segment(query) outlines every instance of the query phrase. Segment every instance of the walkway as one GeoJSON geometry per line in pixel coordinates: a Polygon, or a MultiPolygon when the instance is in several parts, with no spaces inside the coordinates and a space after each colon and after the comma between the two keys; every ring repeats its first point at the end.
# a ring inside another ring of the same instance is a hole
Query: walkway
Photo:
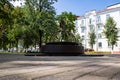
{"type": "Polygon", "coordinates": [[[79,56],[68,56],[70,57],[64,56],[33,56],[15,55],[0,55],[0,80],[120,80],[120,55],[118,56],[111,56],[93,57],[95,56],[91,57],[85,56],[87,57],[79,56]]]}

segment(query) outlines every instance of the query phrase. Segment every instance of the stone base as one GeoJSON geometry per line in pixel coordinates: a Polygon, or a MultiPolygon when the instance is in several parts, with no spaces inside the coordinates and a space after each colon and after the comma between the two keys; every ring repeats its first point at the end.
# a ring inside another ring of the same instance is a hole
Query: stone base
{"type": "Polygon", "coordinates": [[[47,55],[79,55],[84,54],[84,47],[80,45],[76,44],[78,43],[72,42],[54,42],[50,43],[46,43],[48,44],[42,46],[41,48],[41,52],[47,55]]]}

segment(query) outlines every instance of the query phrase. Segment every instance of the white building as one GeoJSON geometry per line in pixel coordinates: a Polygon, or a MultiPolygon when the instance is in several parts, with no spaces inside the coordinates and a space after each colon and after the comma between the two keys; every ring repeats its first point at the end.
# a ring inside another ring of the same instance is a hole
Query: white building
{"type": "Polygon", "coordinates": [[[96,38],[96,42],[93,47],[94,47],[94,50],[99,51],[109,51],[111,50],[111,46],[108,45],[107,38],[106,40],[104,33],[103,35],[104,26],[108,17],[112,17],[115,20],[116,24],[117,29],[118,27],[119,32],[118,37],[119,35],[119,41],[117,41],[117,43],[114,47],[114,51],[120,51],[120,3],[119,3],[109,6],[104,10],[98,11],[94,10],[87,12],[82,16],[79,16],[77,20],[76,21],[76,25],[77,31],[80,35],[83,40],[83,42],[82,42],[85,48],[90,48],[89,41],[89,32],[93,30],[93,29],[95,30],[96,38]]]}
{"type": "Polygon", "coordinates": [[[20,6],[24,5],[25,1],[26,0],[9,0],[10,2],[11,3],[15,6],[20,6]]]}

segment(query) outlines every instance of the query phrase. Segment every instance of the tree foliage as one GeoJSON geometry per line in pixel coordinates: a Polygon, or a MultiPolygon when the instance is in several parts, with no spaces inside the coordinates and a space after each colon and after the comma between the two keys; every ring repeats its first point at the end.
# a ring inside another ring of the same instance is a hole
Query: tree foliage
{"type": "Polygon", "coordinates": [[[63,41],[73,41],[73,37],[75,42],[75,35],[74,37],[75,30],[75,26],[74,22],[77,18],[76,15],[75,15],[70,12],[62,12],[62,14],[57,16],[57,19],[60,27],[61,21],[64,25],[63,24],[61,28],[62,30],[62,34],[61,32],[62,35],[61,36],[63,41]]]}
{"type": "Polygon", "coordinates": [[[89,43],[92,49],[93,49],[93,45],[95,44],[95,37],[96,39],[95,31],[93,29],[89,34],[89,43]]]}
{"type": "Polygon", "coordinates": [[[11,18],[12,20],[11,13],[11,12],[13,8],[12,4],[9,4],[11,3],[7,0],[0,0],[0,37],[1,37],[3,33],[6,29],[12,22],[12,21],[11,18]]]}
{"type": "Polygon", "coordinates": [[[76,42],[80,44],[82,44],[82,40],[83,41],[80,35],[81,34],[75,34],[76,42]]]}
{"type": "Polygon", "coordinates": [[[11,3],[7,0],[0,0],[0,39],[2,44],[2,48],[5,49],[7,41],[7,28],[9,28],[12,24],[12,17],[11,13],[13,9],[13,7],[11,3]]]}
{"type": "Polygon", "coordinates": [[[51,24],[54,25],[52,24],[53,22],[51,18],[54,17],[55,13],[55,10],[52,4],[54,4],[54,2],[58,1],[56,0],[26,0],[26,4],[25,2],[26,5],[25,5],[27,13],[27,18],[30,23],[29,22],[30,25],[29,26],[36,30],[36,31],[39,35],[38,34],[39,39],[38,39],[40,43],[39,42],[39,47],[41,47],[42,42],[43,32],[47,31],[46,30],[46,27],[49,26],[51,26],[51,24]]]}
{"type": "MultiPolygon", "coordinates": [[[[58,1],[56,0],[26,0],[25,5],[20,7],[16,7],[12,5],[9,1],[10,0],[0,0],[0,48],[2,43],[5,46],[2,46],[10,49],[16,47],[17,49],[19,45],[23,45],[22,46],[27,49],[31,46],[40,44],[39,45],[40,48],[42,43],[50,42],[52,38],[53,41],[57,41],[59,39],[54,39],[53,36],[54,33],[61,30],[59,23],[62,18],[65,22],[65,30],[67,31],[64,35],[64,40],[69,41],[73,41],[73,37],[75,33],[75,27],[74,22],[77,18],[75,14],[74,16],[70,11],[70,13],[66,12],[64,12],[56,17],[56,13],[53,4],[58,1]]],[[[60,38],[62,36],[56,36],[60,38]]],[[[13,0],[16,1],[18,0],[13,0]]],[[[79,40],[79,37],[78,38],[79,40]]]]}
{"type": "Polygon", "coordinates": [[[104,26],[104,31],[103,31],[107,39],[109,44],[112,46],[112,51],[113,49],[115,44],[117,43],[118,38],[117,34],[118,36],[118,29],[116,28],[116,24],[113,18],[111,17],[109,17],[106,22],[104,26]]]}

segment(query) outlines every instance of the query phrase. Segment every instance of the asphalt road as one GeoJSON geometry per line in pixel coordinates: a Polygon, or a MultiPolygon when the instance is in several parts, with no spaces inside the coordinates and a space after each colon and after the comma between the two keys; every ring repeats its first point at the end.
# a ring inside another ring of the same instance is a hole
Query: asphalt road
{"type": "Polygon", "coordinates": [[[101,56],[33,56],[15,55],[0,55],[0,80],[120,80],[120,55],[101,56]]]}

